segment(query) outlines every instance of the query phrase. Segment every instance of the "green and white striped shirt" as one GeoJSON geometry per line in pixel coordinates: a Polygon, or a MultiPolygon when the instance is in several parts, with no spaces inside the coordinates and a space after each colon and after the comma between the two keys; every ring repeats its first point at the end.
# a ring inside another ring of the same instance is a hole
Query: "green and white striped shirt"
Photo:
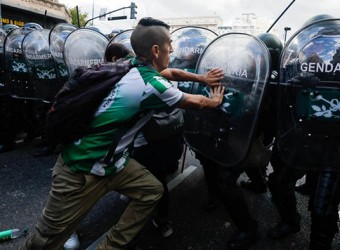
{"type": "Polygon", "coordinates": [[[127,120],[141,113],[147,114],[142,117],[125,133],[118,144],[110,165],[106,165],[101,162],[105,157],[111,144],[118,127],[114,125],[105,132],[101,132],[89,134],[78,140],[70,144],[62,150],[62,154],[65,164],[69,166],[75,172],[89,173],[100,176],[112,175],[121,170],[127,163],[129,158],[127,148],[133,141],[136,134],[141,127],[149,120],[156,109],[162,109],[174,106],[182,99],[183,93],[172,85],[169,81],[164,78],[153,68],[145,66],[138,66],[131,69],[115,86],[115,87],[103,101],[96,113],[91,126],[95,128],[112,123],[119,123],[127,120]]]}

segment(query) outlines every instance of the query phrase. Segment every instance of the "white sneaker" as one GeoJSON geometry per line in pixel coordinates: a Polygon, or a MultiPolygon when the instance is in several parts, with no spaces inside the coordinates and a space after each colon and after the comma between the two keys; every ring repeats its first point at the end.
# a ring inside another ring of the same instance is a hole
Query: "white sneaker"
{"type": "Polygon", "coordinates": [[[75,250],[79,248],[80,244],[78,237],[76,232],[75,231],[65,243],[63,247],[64,247],[64,250],[75,250]]]}
{"type": "Polygon", "coordinates": [[[129,203],[131,199],[128,197],[122,194],[120,194],[120,200],[124,202],[125,203],[129,203]]]}

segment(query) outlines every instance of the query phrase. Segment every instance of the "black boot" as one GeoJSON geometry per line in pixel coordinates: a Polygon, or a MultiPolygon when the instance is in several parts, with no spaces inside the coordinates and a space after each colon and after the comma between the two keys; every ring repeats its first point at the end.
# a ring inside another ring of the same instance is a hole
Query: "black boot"
{"type": "Polygon", "coordinates": [[[259,237],[257,230],[258,226],[257,222],[253,219],[248,206],[247,202],[242,194],[242,190],[238,190],[239,188],[233,192],[229,192],[229,197],[226,195],[224,196],[229,198],[223,201],[228,214],[229,214],[237,229],[237,230],[232,236],[227,245],[228,249],[239,250],[247,249],[256,242],[259,237]]]}
{"type": "Polygon", "coordinates": [[[319,228],[315,228],[315,227],[312,222],[312,228],[310,236],[310,239],[309,250],[332,250],[332,243],[336,232],[333,231],[323,227],[319,228]]]}
{"type": "Polygon", "coordinates": [[[287,237],[300,231],[300,225],[296,225],[288,224],[282,221],[269,231],[268,236],[273,239],[282,239],[287,237]]]}
{"type": "Polygon", "coordinates": [[[250,168],[245,170],[245,172],[249,178],[250,179],[244,180],[243,179],[240,183],[241,187],[242,187],[250,191],[257,193],[265,193],[267,190],[267,188],[266,167],[261,167],[263,168],[250,168]]]}
{"type": "Polygon", "coordinates": [[[269,177],[268,186],[271,192],[272,196],[272,200],[274,204],[275,204],[281,218],[281,221],[273,228],[268,231],[268,236],[273,239],[281,239],[296,233],[300,231],[300,222],[301,218],[297,211],[296,204],[296,199],[294,190],[294,186],[297,179],[302,178],[299,176],[303,173],[293,171],[289,171],[289,167],[285,168],[280,168],[269,177]],[[286,178],[285,182],[283,178],[286,178]]]}
{"type": "Polygon", "coordinates": [[[312,240],[310,242],[309,246],[309,250],[332,250],[332,242],[334,237],[328,237],[325,235],[319,235],[318,239],[312,240]]]}
{"type": "Polygon", "coordinates": [[[312,221],[311,228],[310,239],[309,250],[332,250],[332,243],[336,233],[338,232],[337,218],[337,214],[335,211],[332,215],[322,216],[319,215],[314,212],[312,212],[311,217],[312,221]]]}
{"type": "Polygon", "coordinates": [[[238,231],[233,234],[231,238],[228,242],[228,249],[235,250],[240,250],[247,249],[251,246],[259,239],[259,235],[257,231],[258,230],[255,230],[251,232],[246,232],[238,231]]]}

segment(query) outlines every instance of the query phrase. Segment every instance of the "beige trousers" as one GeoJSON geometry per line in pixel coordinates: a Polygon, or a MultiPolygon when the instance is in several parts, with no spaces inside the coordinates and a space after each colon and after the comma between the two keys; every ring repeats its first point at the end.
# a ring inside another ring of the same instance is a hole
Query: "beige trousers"
{"type": "Polygon", "coordinates": [[[112,176],[102,177],[72,172],[69,167],[65,165],[60,155],[53,169],[52,180],[52,186],[48,198],[46,206],[44,209],[33,233],[26,241],[22,249],[45,249],[47,250],[60,249],[73,232],[86,214],[90,211],[97,201],[107,193],[113,190],[130,197],[131,201],[125,210],[118,222],[111,228],[106,236],[99,244],[97,248],[103,250],[123,249],[137,234],[143,227],[161,197],[163,190],[162,184],[147,170],[135,160],[130,159],[127,165],[123,170],[112,176]]]}

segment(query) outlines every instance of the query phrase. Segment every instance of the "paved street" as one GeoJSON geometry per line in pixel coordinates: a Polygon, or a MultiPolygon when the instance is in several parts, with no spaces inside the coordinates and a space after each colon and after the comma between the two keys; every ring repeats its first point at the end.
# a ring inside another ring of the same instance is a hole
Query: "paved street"
{"type": "MultiPolygon", "coordinates": [[[[169,185],[171,189],[171,219],[173,224],[174,234],[168,239],[163,239],[160,234],[149,222],[138,237],[138,242],[142,249],[165,250],[220,250],[225,249],[226,243],[233,230],[230,225],[228,216],[222,206],[212,212],[205,212],[202,208],[207,194],[202,169],[192,153],[188,150],[185,163],[185,170],[181,175],[180,171],[169,180],[169,185]]],[[[27,226],[32,229],[44,206],[51,182],[51,170],[57,155],[38,158],[32,157],[32,153],[38,148],[34,145],[39,141],[37,140],[30,145],[19,144],[16,150],[6,153],[0,154],[0,188],[1,192],[0,199],[0,231],[12,228],[22,228],[27,226]]],[[[269,192],[259,195],[245,191],[248,200],[255,218],[259,221],[260,239],[250,250],[271,250],[276,249],[281,250],[302,250],[307,249],[310,222],[308,213],[306,209],[307,198],[297,193],[299,206],[298,208],[302,216],[302,228],[301,232],[282,241],[272,241],[266,237],[267,231],[272,227],[278,219],[276,211],[270,200],[269,192]]],[[[81,242],[81,249],[93,249],[93,242],[99,238],[116,222],[126,205],[115,192],[105,195],[78,227],[78,232],[81,242]]],[[[17,249],[23,243],[24,237],[0,243],[0,250],[17,249]]],[[[340,239],[339,234],[334,242],[333,250],[340,249],[340,239]]]]}

